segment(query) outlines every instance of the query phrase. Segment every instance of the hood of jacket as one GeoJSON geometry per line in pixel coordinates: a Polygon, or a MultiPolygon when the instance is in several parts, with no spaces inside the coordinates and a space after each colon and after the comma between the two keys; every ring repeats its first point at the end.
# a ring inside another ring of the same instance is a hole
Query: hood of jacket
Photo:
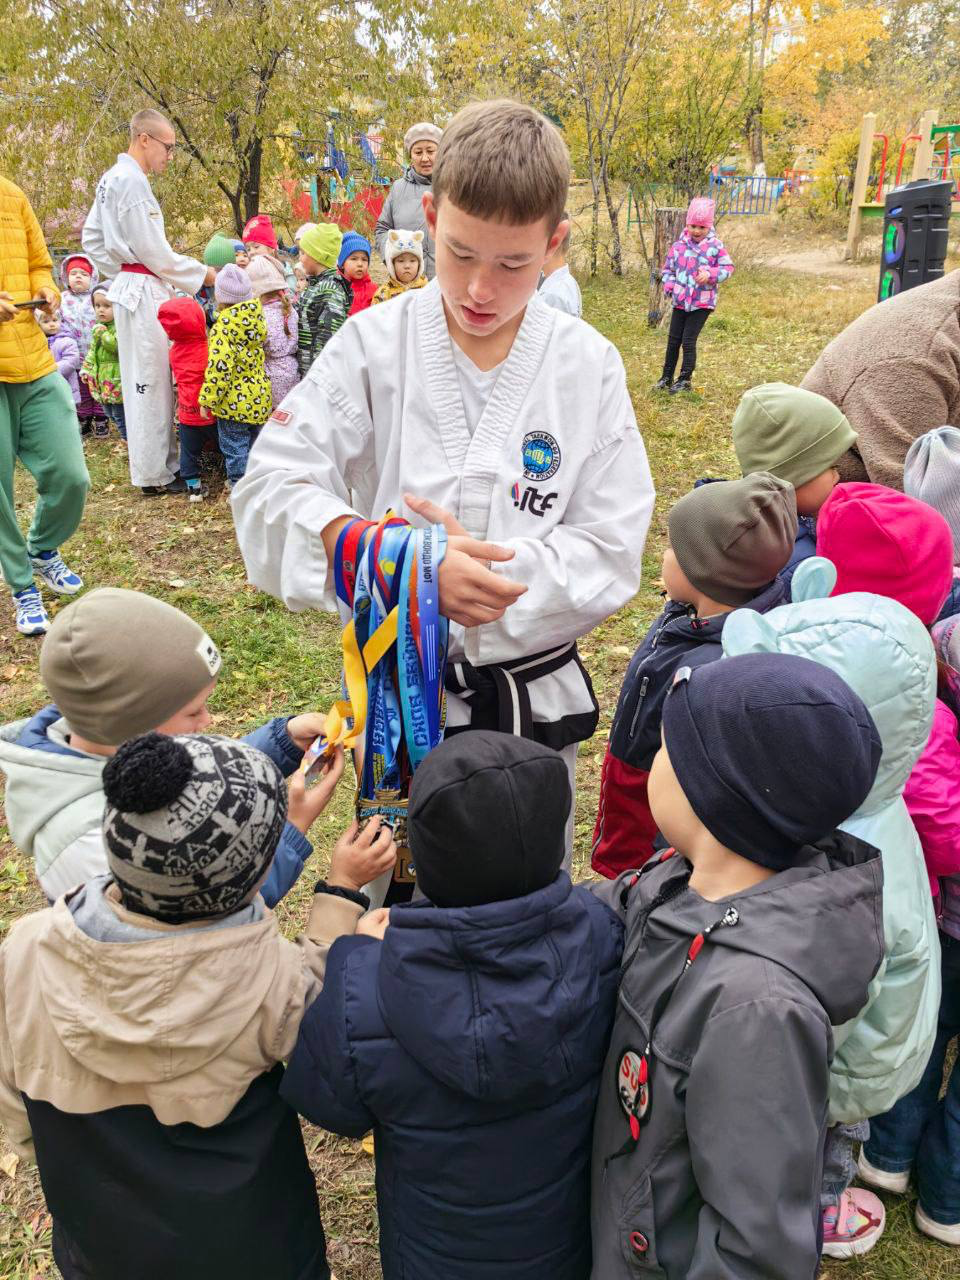
{"type": "Polygon", "coordinates": [[[897,799],[928,740],[932,726],[936,693],[936,659],[928,631],[913,613],[895,600],[865,592],[853,592],[828,598],[835,582],[835,566],[819,556],[804,560],[793,575],[792,589],[794,603],[761,615],[749,610],[736,611],[728,617],[722,640],[725,656],[762,652],[783,652],[805,657],[833,669],[862,698],[876,724],[883,746],[882,760],[871,792],[853,817],[875,813],[897,799]]]}
{"type": "Polygon", "coordinates": [[[87,811],[91,804],[103,811],[102,774],[107,761],[72,751],[58,734],[49,731],[64,723],[58,709],[51,704],[29,719],[0,726],[0,768],[6,776],[5,811],[12,841],[28,856],[38,857],[35,841],[48,825],[69,822],[71,809],[82,825],[88,817],[87,811]]]}
{"type": "MultiPolygon", "coordinates": [[[[731,900],[708,901],[687,886],[692,868],[685,859],[676,855],[650,867],[638,886],[642,891],[628,918],[624,971],[629,971],[634,933],[640,932],[630,917],[650,910],[638,943],[648,970],[626,983],[626,995],[647,1028],[660,991],[677,979],[676,950],[668,944],[674,939],[683,947],[708,928],[707,947],[721,948],[732,957],[738,954],[764,959],[789,972],[813,993],[835,1027],[853,1017],[866,1003],[868,987],[883,958],[882,896],[883,873],[880,850],[848,833],[839,831],[801,850],[794,866],[735,896],[735,909],[730,912],[731,900]],[[662,975],[654,971],[657,965],[665,966],[662,975]]],[[[717,974],[721,989],[731,973],[726,967],[717,974]]],[[[740,1000],[747,997],[742,989],[720,998],[740,1000]]],[[[695,1042],[700,1030],[694,1018],[688,1032],[695,1042]]]]}
{"type": "Polygon", "coordinates": [[[377,969],[380,1011],[392,1035],[422,1069],[445,1085],[474,1099],[507,1100],[568,1087],[568,1062],[582,1060],[585,1050],[577,1041],[588,1025],[583,1011],[595,1007],[600,996],[600,971],[616,964],[617,938],[612,928],[609,937],[610,954],[598,960],[589,911],[584,909],[583,890],[574,888],[563,871],[549,887],[523,897],[472,908],[441,909],[424,902],[393,909],[377,969]]]}
{"type": "Polygon", "coordinates": [[[406,167],[404,174],[404,180],[412,185],[429,188],[432,184],[432,175],[426,176],[419,174],[411,164],[406,167]]]}
{"type": "Polygon", "coordinates": [[[206,320],[202,307],[194,298],[180,297],[163,302],[158,310],[157,316],[158,320],[171,342],[182,343],[201,342],[206,346],[207,336],[206,320]]]}
{"type": "MultiPolygon", "coordinates": [[[[277,932],[271,912],[250,923],[221,928],[154,927],[153,936],[136,941],[104,942],[87,935],[74,918],[75,900],[88,891],[81,889],[57,902],[45,915],[42,928],[35,926],[35,974],[47,1015],[59,1041],[88,1073],[117,1084],[166,1084],[201,1070],[227,1051],[249,1024],[251,1013],[264,1002],[279,973],[283,956],[270,937],[277,932]],[[232,975],[229,984],[222,981],[225,971],[232,975]]],[[[120,923],[148,929],[156,923],[127,911],[118,903],[115,887],[110,908],[120,923]]]]}
{"type": "Polygon", "coordinates": [[[81,252],[69,253],[59,266],[57,276],[61,290],[65,294],[69,294],[74,297],[89,297],[92,304],[92,292],[94,288],[100,281],[100,273],[88,255],[81,252]],[[68,273],[66,269],[68,262],[79,257],[85,258],[90,264],[92,272],[90,291],[84,295],[73,294],[68,285],[67,277],[68,273]]]}

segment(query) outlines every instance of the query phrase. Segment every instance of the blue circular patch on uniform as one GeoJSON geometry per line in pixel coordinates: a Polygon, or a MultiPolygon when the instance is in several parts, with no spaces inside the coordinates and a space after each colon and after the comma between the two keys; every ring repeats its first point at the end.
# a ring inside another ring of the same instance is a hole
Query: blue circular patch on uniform
{"type": "Polygon", "coordinates": [[[544,481],[553,477],[559,469],[561,458],[560,446],[553,436],[545,432],[536,431],[526,434],[523,440],[522,453],[523,474],[525,478],[535,481],[544,481]]]}

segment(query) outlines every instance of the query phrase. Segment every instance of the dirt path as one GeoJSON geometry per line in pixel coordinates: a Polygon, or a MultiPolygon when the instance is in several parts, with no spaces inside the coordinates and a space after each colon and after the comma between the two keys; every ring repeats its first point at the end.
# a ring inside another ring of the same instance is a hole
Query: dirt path
{"type": "Polygon", "coordinates": [[[862,282],[874,279],[878,271],[877,264],[873,262],[855,264],[841,260],[838,249],[816,249],[773,256],[768,259],[765,265],[782,268],[802,274],[821,276],[829,276],[862,282]]]}

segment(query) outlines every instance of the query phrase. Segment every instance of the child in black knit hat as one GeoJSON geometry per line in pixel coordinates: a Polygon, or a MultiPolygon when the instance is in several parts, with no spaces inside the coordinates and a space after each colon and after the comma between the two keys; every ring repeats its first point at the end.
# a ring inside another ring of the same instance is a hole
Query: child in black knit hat
{"type": "Polygon", "coordinates": [[[860,806],[873,785],[882,752],[877,728],[862,701],[835,672],[808,659],[780,654],[751,654],[678,670],[663,705],[663,743],[650,768],[649,791],[653,817],[674,849],[596,890],[626,924],[625,955],[616,1017],[603,1074],[593,1138],[592,1275],[612,1280],[649,1273],[676,1280],[762,1276],[767,1280],[810,1280],[818,1270],[821,1228],[820,1194],[834,1027],[860,1011],[883,956],[880,852],[836,827],[860,806]]]}
{"type": "Polygon", "coordinates": [[[64,1280],[206,1280],[221,1276],[242,1280],[329,1280],[316,1193],[296,1116],[278,1097],[282,1060],[291,1052],[302,1015],[321,989],[330,942],[352,931],[367,905],[359,887],[393,864],[396,854],[389,828],[350,829],[334,848],[329,879],[317,886],[305,932],[295,943],[285,940],[259,894],[287,816],[287,791],[280,770],[267,756],[245,742],[220,737],[150,733],[122,745],[104,769],[104,835],[110,874],[93,878],[46,909],[18,921],[0,948],[0,1122],[23,1155],[35,1156],[53,1224],[53,1254],[64,1280]]]}

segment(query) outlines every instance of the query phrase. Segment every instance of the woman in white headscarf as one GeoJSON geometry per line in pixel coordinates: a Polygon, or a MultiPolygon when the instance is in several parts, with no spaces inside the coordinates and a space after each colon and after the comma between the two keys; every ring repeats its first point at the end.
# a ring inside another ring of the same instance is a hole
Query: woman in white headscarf
{"type": "Polygon", "coordinates": [[[435,275],[434,248],[427,229],[422,204],[423,197],[431,188],[433,167],[442,132],[437,126],[429,122],[420,122],[410,127],[404,137],[404,147],[411,161],[403,176],[393,184],[375,228],[376,247],[382,258],[387,233],[392,229],[424,232],[424,270],[429,280],[435,275]]]}

